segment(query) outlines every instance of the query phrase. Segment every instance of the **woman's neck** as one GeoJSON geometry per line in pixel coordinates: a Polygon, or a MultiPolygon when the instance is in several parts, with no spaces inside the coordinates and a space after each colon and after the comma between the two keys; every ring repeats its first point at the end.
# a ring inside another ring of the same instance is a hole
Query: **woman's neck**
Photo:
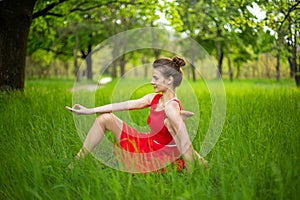
{"type": "Polygon", "coordinates": [[[161,98],[161,103],[164,104],[171,99],[176,97],[176,95],[175,90],[168,90],[164,92],[163,91],[162,100],[161,98]]]}

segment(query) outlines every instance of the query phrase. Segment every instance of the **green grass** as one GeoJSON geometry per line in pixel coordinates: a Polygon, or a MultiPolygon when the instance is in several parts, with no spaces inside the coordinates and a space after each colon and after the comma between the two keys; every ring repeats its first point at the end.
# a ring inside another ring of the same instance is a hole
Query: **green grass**
{"type": "MultiPolygon", "coordinates": [[[[66,81],[50,80],[46,81],[36,80],[28,80],[24,94],[17,92],[9,94],[4,92],[0,93],[0,128],[1,132],[0,199],[174,199],[178,200],[183,199],[297,199],[297,193],[300,189],[299,165],[300,139],[300,91],[294,87],[292,80],[279,83],[267,81],[236,81],[232,83],[225,81],[227,108],[226,118],[222,133],[216,145],[206,157],[210,164],[209,168],[204,171],[200,168],[196,168],[192,173],[138,174],[133,175],[107,167],[91,156],[84,161],[76,164],[73,170],[68,170],[67,166],[82,144],[74,124],[73,115],[65,110],[63,106],[72,104],[72,94],[69,88],[73,86],[73,81],[66,81]]],[[[191,84],[195,90],[199,103],[201,117],[199,123],[198,134],[193,142],[195,147],[199,151],[210,121],[211,108],[209,94],[204,83],[198,82],[191,84]]],[[[97,105],[110,102],[110,97],[117,82],[115,81],[96,91],[96,101],[97,105]]],[[[135,123],[145,124],[147,113],[139,111],[132,111],[131,115],[135,123]]],[[[131,94],[132,98],[140,96],[147,91],[151,91],[151,87],[145,86],[131,94]]],[[[188,101],[188,93],[186,98],[182,98],[183,102],[188,101]]]]}

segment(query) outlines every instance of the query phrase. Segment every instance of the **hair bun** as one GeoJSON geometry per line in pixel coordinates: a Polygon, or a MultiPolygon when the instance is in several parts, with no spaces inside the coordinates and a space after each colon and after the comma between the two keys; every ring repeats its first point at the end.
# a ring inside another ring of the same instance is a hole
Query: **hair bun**
{"type": "Polygon", "coordinates": [[[177,56],[174,56],[172,59],[173,62],[177,68],[179,68],[183,66],[185,66],[186,63],[185,60],[177,56]]]}

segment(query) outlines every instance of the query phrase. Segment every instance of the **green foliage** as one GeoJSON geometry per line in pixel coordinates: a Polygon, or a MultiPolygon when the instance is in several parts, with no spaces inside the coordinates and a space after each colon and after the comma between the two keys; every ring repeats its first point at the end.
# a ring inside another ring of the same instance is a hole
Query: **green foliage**
{"type": "MultiPolygon", "coordinates": [[[[297,193],[299,189],[299,143],[300,93],[290,81],[275,84],[270,81],[239,81],[235,83],[225,82],[227,102],[227,109],[226,121],[220,139],[207,158],[210,164],[207,171],[197,167],[193,173],[178,173],[173,171],[162,174],[137,174],[133,175],[112,169],[105,166],[91,156],[82,162],[78,162],[71,171],[67,167],[82,144],[76,131],[71,113],[65,110],[63,106],[72,104],[72,93],[70,92],[73,82],[28,80],[24,93],[15,92],[8,94],[4,92],[0,93],[1,122],[1,158],[0,175],[1,199],[297,199],[297,193]]],[[[210,99],[204,82],[191,83],[197,94],[201,111],[201,118],[199,132],[194,142],[195,148],[199,151],[210,120],[210,99]]],[[[97,91],[97,104],[108,103],[116,81],[97,91]]],[[[141,96],[136,91],[133,96],[141,96]]]]}
{"type": "MultiPolygon", "coordinates": [[[[77,61],[79,59],[85,59],[95,46],[111,36],[126,30],[141,27],[154,25],[154,21],[159,18],[157,12],[159,8],[157,7],[158,1],[154,0],[145,2],[143,1],[131,1],[127,0],[121,1],[98,1],[94,0],[90,1],[80,0],[62,0],[60,1],[52,0],[50,1],[37,1],[34,11],[34,17],[31,27],[29,38],[27,53],[30,56],[38,57],[42,66],[49,65],[49,60],[59,59],[65,62],[69,60],[77,61]],[[45,51],[51,53],[42,55],[41,59],[39,55],[45,51]],[[49,7],[51,7],[47,12],[42,12],[49,7]]],[[[121,45],[115,45],[115,52],[122,51],[121,45]]],[[[74,64],[74,72],[78,70],[78,65],[74,64]]]]}
{"type": "Polygon", "coordinates": [[[34,11],[34,13],[38,13],[54,3],[58,3],[55,7],[44,14],[44,15],[34,19],[32,23],[29,39],[28,50],[28,54],[30,55],[35,51],[40,48],[55,52],[59,54],[59,52],[64,54],[64,56],[72,56],[75,42],[75,34],[79,33],[79,46],[80,50],[85,50],[90,45],[94,46],[113,34],[136,27],[143,26],[158,18],[155,12],[157,1],[148,2],[152,6],[147,6],[141,1],[132,2],[127,0],[121,1],[101,1],[69,0],[59,4],[58,1],[53,0],[51,1],[37,1],[34,11]]]}
{"type": "Polygon", "coordinates": [[[169,19],[176,30],[183,32],[195,40],[206,49],[209,54],[214,54],[219,59],[219,54],[225,52],[230,56],[226,59],[230,59],[232,57],[239,60],[239,63],[243,63],[250,59],[250,54],[246,51],[249,47],[256,48],[256,44],[255,42],[257,36],[256,31],[256,25],[253,20],[254,16],[247,8],[252,3],[249,1],[217,1],[206,0],[202,1],[176,1],[173,5],[174,11],[167,12],[167,16],[170,16],[169,19]],[[178,13],[180,17],[173,19],[174,14],[178,13]],[[219,52],[217,52],[217,46],[220,46],[219,52]],[[228,43],[226,49],[226,42],[228,43]]]}
{"type": "Polygon", "coordinates": [[[257,51],[260,53],[271,52],[273,50],[275,43],[274,45],[275,41],[275,37],[270,34],[270,31],[265,32],[267,33],[263,32],[260,32],[259,35],[257,42],[258,47],[257,51]]]}
{"type": "MultiPolygon", "coordinates": [[[[287,59],[292,57],[292,49],[294,37],[298,38],[297,33],[297,12],[299,4],[295,1],[260,1],[238,0],[194,0],[160,1],[156,0],[146,1],[134,1],[126,0],[118,1],[54,0],[46,1],[38,0],[34,8],[34,16],[39,13],[41,16],[33,19],[29,39],[27,53],[39,58],[42,66],[48,65],[50,60],[57,59],[65,61],[73,59],[76,37],[78,35],[78,48],[76,52],[77,58],[85,58],[96,45],[113,35],[131,29],[148,26],[155,26],[163,28],[166,24],[160,23],[161,13],[165,16],[174,30],[182,36],[194,39],[205,48],[208,53],[219,59],[222,52],[228,59],[233,59],[233,66],[238,59],[241,66],[252,59],[258,57],[260,53],[270,53],[274,55],[281,51],[282,60],[287,63],[287,59]],[[256,6],[266,14],[264,18],[260,18],[254,13],[249,10],[256,6]],[[42,14],[40,13],[51,5],[56,5],[42,14]]],[[[135,63],[137,55],[124,55],[125,61],[135,63]]],[[[152,58],[152,53],[140,56],[145,60],[152,58]]],[[[183,52],[192,52],[187,43],[183,48],[183,52]]],[[[123,47],[116,45],[114,53],[121,52],[123,47]]],[[[155,57],[161,54],[154,50],[155,57]]]]}
{"type": "Polygon", "coordinates": [[[48,52],[44,50],[40,49],[39,49],[33,53],[32,58],[32,59],[41,63],[41,68],[44,65],[49,65],[54,58],[54,54],[52,52],[48,52]]]}
{"type": "MultiPolygon", "coordinates": [[[[269,31],[265,33],[270,34],[269,38],[270,37],[274,37],[276,42],[273,47],[272,51],[268,52],[277,51],[274,53],[281,52],[285,60],[293,54],[297,57],[297,53],[293,52],[293,46],[297,46],[296,40],[299,40],[299,16],[298,18],[299,12],[299,5],[300,5],[299,1],[285,1],[281,0],[279,1],[270,1],[273,3],[269,3],[264,1],[260,3],[260,5],[266,13],[266,17],[263,22],[264,26],[268,27],[269,31]]],[[[295,50],[298,52],[300,50],[295,50]]]]}

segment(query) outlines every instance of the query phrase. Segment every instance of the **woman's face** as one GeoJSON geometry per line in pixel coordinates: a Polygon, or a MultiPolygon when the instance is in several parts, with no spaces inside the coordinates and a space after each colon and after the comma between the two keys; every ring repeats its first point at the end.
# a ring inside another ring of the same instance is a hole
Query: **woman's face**
{"type": "Polygon", "coordinates": [[[152,79],[150,83],[152,84],[154,88],[154,92],[163,92],[167,90],[169,86],[168,84],[167,84],[169,80],[164,77],[161,72],[157,69],[153,69],[153,74],[152,79]]]}

